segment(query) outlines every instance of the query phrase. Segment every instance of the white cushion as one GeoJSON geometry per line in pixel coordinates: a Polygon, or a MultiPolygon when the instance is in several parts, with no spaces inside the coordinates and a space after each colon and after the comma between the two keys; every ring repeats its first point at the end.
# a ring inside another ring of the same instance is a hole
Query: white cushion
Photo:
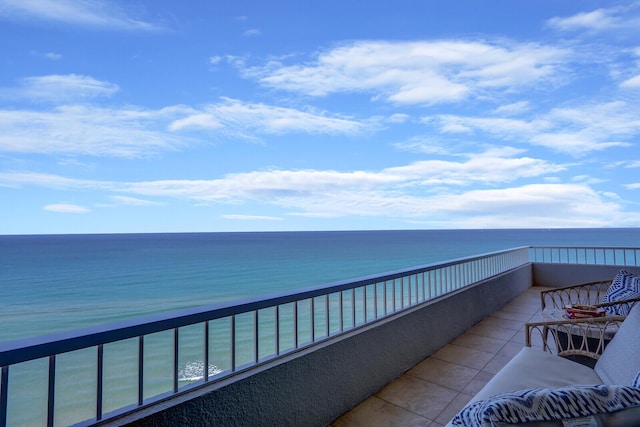
{"type": "MultiPolygon", "coordinates": [[[[516,390],[538,388],[561,387],[579,384],[589,385],[602,384],[603,382],[593,369],[575,362],[550,354],[538,348],[524,347],[511,361],[498,372],[472,400],[474,401],[488,398],[495,395],[516,390]]],[[[627,385],[632,384],[630,379],[627,385]]]]}
{"type": "Polygon", "coordinates": [[[596,363],[594,369],[603,382],[608,384],[631,385],[640,370],[640,304],[636,304],[622,323],[618,331],[605,349],[603,353],[596,363]]]}

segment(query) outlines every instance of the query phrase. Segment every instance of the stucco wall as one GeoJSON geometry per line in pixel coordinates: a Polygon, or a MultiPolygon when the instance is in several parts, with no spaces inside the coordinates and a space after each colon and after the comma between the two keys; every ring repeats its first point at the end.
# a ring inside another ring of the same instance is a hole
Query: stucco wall
{"type": "Polygon", "coordinates": [[[633,273],[640,274],[640,267],[627,267],[623,266],[560,264],[543,263],[535,263],[533,266],[533,284],[541,286],[560,287],[602,280],[611,280],[619,270],[623,269],[633,273]]]}
{"type": "Polygon", "coordinates": [[[531,264],[520,268],[415,308],[409,311],[342,336],[329,339],[320,347],[305,351],[265,365],[253,372],[198,390],[147,409],[110,425],[167,426],[324,426],[355,406],[447,343],[527,289],[531,285],[532,275],[531,264]]]}

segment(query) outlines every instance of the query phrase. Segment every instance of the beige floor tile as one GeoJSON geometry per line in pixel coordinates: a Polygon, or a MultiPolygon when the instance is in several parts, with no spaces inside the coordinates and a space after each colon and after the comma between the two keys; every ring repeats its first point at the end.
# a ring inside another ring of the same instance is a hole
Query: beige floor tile
{"type": "Polygon", "coordinates": [[[526,322],[519,321],[499,318],[493,317],[487,317],[477,324],[482,325],[486,327],[494,328],[495,327],[500,328],[511,329],[515,331],[521,329],[526,322]]]}
{"type": "Polygon", "coordinates": [[[467,331],[470,333],[477,335],[498,339],[508,341],[513,337],[516,332],[512,329],[503,328],[499,327],[492,327],[486,324],[479,323],[467,331]]]}
{"type": "Polygon", "coordinates": [[[469,383],[478,374],[479,370],[467,367],[449,362],[433,358],[428,358],[406,373],[436,384],[441,385],[457,391],[462,391],[469,383]]]}
{"type": "Polygon", "coordinates": [[[511,360],[513,356],[501,355],[496,355],[484,366],[482,370],[491,374],[495,374],[511,360]]]}
{"type": "Polygon", "coordinates": [[[467,332],[452,341],[451,344],[457,345],[463,347],[495,354],[498,353],[507,341],[474,334],[467,332]]]}
{"type": "Polygon", "coordinates": [[[466,406],[467,402],[473,397],[471,395],[459,394],[438,416],[435,420],[435,422],[445,425],[462,409],[466,406]]]}
{"type": "Polygon", "coordinates": [[[495,317],[503,319],[519,321],[523,322],[527,322],[531,318],[531,314],[512,311],[499,310],[501,311],[494,312],[490,317],[495,317]]]}
{"type": "Polygon", "coordinates": [[[503,311],[508,311],[512,312],[523,313],[532,315],[536,313],[536,312],[540,310],[540,302],[535,303],[533,302],[513,302],[502,308],[503,311]]]}
{"type": "Polygon", "coordinates": [[[497,354],[499,356],[506,356],[512,358],[521,351],[524,346],[523,344],[512,342],[507,342],[503,347],[497,354]]]}
{"type": "Polygon", "coordinates": [[[494,375],[488,372],[484,371],[480,371],[470,382],[465,388],[462,393],[473,396],[477,394],[487,383],[494,375]]]}
{"type": "Polygon", "coordinates": [[[486,364],[494,355],[494,354],[482,351],[466,348],[451,344],[447,344],[431,356],[434,358],[458,364],[479,370],[483,368],[486,364]]]}
{"type": "Polygon", "coordinates": [[[526,332],[525,328],[523,328],[516,332],[516,334],[508,341],[514,343],[518,343],[524,345],[526,341],[526,332]]]}
{"type": "Polygon", "coordinates": [[[388,402],[407,409],[410,411],[423,416],[433,421],[447,406],[457,395],[458,393],[445,387],[408,375],[404,375],[378,392],[375,396],[388,402]]]}
{"type": "Polygon", "coordinates": [[[429,425],[430,420],[412,412],[390,403],[376,397],[371,397],[352,410],[330,424],[330,427],[386,427],[391,426],[414,427],[429,425]]]}

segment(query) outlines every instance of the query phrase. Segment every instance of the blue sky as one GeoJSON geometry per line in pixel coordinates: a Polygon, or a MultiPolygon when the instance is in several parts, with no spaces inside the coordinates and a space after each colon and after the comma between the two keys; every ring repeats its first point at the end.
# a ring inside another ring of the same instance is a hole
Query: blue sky
{"type": "Polygon", "coordinates": [[[638,227],[640,221],[640,2],[484,1],[214,1],[0,0],[0,234],[219,231],[585,227],[638,227]]]}

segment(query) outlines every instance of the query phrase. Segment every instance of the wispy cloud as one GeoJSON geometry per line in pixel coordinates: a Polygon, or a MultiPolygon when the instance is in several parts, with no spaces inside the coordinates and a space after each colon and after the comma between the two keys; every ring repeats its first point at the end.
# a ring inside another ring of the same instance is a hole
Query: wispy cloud
{"type": "Polygon", "coordinates": [[[60,53],[52,52],[44,52],[32,51],[31,54],[35,56],[41,57],[50,60],[55,61],[59,60],[63,57],[60,53]]]}
{"type": "MultiPolygon", "coordinates": [[[[0,152],[37,153],[56,153],[134,158],[150,156],[162,151],[169,151],[200,143],[202,139],[196,133],[219,134],[226,138],[255,139],[262,135],[296,133],[339,135],[357,135],[376,130],[379,126],[375,120],[365,121],[320,111],[304,110],[257,103],[246,103],[239,100],[224,98],[218,103],[206,105],[198,109],[182,105],[171,106],[156,110],[132,107],[100,107],[88,104],[64,104],[48,110],[0,110],[0,152]]],[[[82,76],[50,76],[31,80],[20,91],[19,95],[23,97],[31,96],[51,99],[107,96],[117,91],[117,86],[82,76]]]]}
{"type": "Polygon", "coordinates": [[[255,37],[261,35],[261,30],[256,28],[252,28],[254,29],[249,29],[245,31],[244,30],[243,36],[248,37],[255,37]]]}
{"type": "Polygon", "coordinates": [[[427,125],[437,125],[443,134],[482,132],[502,140],[522,142],[546,147],[554,151],[566,153],[576,156],[581,156],[594,151],[601,151],[609,148],[630,146],[630,140],[640,134],[640,121],[636,105],[620,101],[604,103],[591,103],[573,107],[555,108],[544,114],[540,114],[529,119],[520,119],[493,117],[474,117],[450,115],[427,116],[421,120],[427,125]]]}
{"type": "Polygon", "coordinates": [[[186,129],[211,128],[218,128],[223,127],[229,130],[234,130],[239,134],[251,131],[258,133],[273,134],[279,134],[296,132],[326,134],[357,134],[365,132],[370,126],[354,119],[311,110],[310,111],[258,103],[247,103],[236,99],[222,98],[220,103],[208,105],[186,117],[175,121],[170,124],[169,129],[176,131],[186,129]]]}
{"type": "Polygon", "coordinates": [[[634,30],[638,28],[640,24],[640,19],[634,14],[629,12],[640,7],[640,3],[636,1],[625,5],[602,8],[586,12],[582,12],[568,17],[554,17],[546,22],[551,27],[563,31],[569,31],[584,30],[592,32],[596,32],[625,29],[634,30]]]}
{"type": "Polygon", "coordinates": [[[47,111],[15,110],[0,110],[0,152],[35,153],[58,153],[97,156],[108,156],[133,158],[152,155],[161,150],[172,150],[184,145],[189,140],[171,134],[165,130],[165,125],[180,112],[180,108],[157,110],[117,109],[103,108],[84,105],[66,105],[47,111]]]}
{"type": "Polygon", "coordinates": [[[397,104],[431,104],[459,101],[476,96],[489,89],[493,91],[506,90],[512,91],[531,86],[542,79],[548,87],[558,76],[562,61],[569,53],[565,50],[555,47],[532,44],[518,44],[441,40],[443,41],[389,42],[358,41],[317,53],[313,60],[301,65],[287,65],[273,60],[264,66],[242,67],[244,77],[256,79],[265,86],[312,96],[323,96],[339,92],[364,93],[371,94],[374,98],[397,104]]]}
{"type": "Polygon", "coordinates": [[[283,219],[279,217],[270,216],[252,215],[230,214],[220,215],[224,219],[234,220],[249,221],[282,221],[283,219]]]}
{"type": "Polygon", "coordinates": [[[493,113],[500,115],[508,115],[506,116],[517,115],[529,111],[531,108],[529,101],[519,101],[514,103],[503,105],[495,109],[493,113]]]}
{"type": "Polygon", "coordinates": [[[0,17],[7,19],[20,19],[33,25],[33,19],[78,25],[94,29],[103,29],[137,31],[155,31],[162,30],[161,26],[133,17],[125,10],[114,3],[101,0],[82,1],[66,0],[0,0],[0,17]]]}
{"type": "MultiPolygon", "coordinates": [[[[282,215],[316,218],[332,218],[344,216],[372,216],[401,218],[416,223],[425,222],[435,227],[440,221],[450,227],[572,227],[638,224],[640,215],[623,211],[622,201],[612,193],[598,193],[589,186],[598,183],[585,175],[565,184],[555,175],[566,170],[569,166],[553,164],[543,160],[522,156],[523,150],[509,147],[493,147],[484,152],[471,154],[450,160],[424,160],[373,171],[295,170],[268,170],[230,174],[218,179],[192,180],[160,180],[132,182],[96,181],[69,178],[56,175],[29,173],[0,173],[0,185],[8,187],[36,186],[70,191],[91,189],[102,192],[114,202],[132,205],[151,205],[149,198],[161,199],[174,198],[219,206],[225,204],[261,203],[282,209],[282,215]],[[550,177],[549,183],[516,183],[534,179],[540,181],[550,177]]],[[[282,217],[271,215],[225,214],[226,219],[279,221],[282,217]]],[[[50,209],[74,210],[62,204],[50,209]]],[[[635,189],[635,183],[626,188],[635,189]]]]}
{"type": "Polygon", "coordinates": [[[126,196],[111,196],[110,199],[120,205],[133,206],[153,206],[162,205],[162,203],[157,202],[138,198],[126,196]]]}
{"type": "Polygon", "coordinates": [[[620,87],[625,88],[632,88],[636,89],[640,88],[640,75],[639,75],[632,77],[624,81],[620,84],[620,87]]]}
{"type": "Polygon", "coordinates": [[[93,99],[99,97],[109,97],[119,91],[118,85],[108,82],[100,81],[88,76],[71,74],[67,75],[52,75],[29,77],[22,78],[17,87],[10,87],[0,88],[0,96],[12,98],[22,98],[34,101],[42,101],[59,103],[63,103],[93,99]]]}
{"type": "Polygon", "coordinates": [[[79,205],[71,204],[61,203],[59,204],[52,204],[44,206],[43,209],[46,211],[61,213],[84,214],[90,212],[90,209],[79,205]]]}
{"type": "Polygon", "coordinates": [[[412,191],[431,193],[443,186],[465,187],[474,183],[484,185],[503,184],[526,178],[536,177],[563,171],[565,166],[552,164],[543,160],[515,156],[521,152],[515,149],[501,148],[471,155],[464,159],[448,161],[440,160],[426,160],[375,171],[356,171],[344,172],[329,170],[269,170],[229,174],[220,179],[202,180],[164,180],[133,182],[96,181],[72,179],[55,175],[23,172],[0,173],[0,184],[13,187],[38,186],[59,189],[94,189],[117,194],[117,200],[126,202],[137,201],[139,197],[165,197],[190,199],[204,202],[233,203],[248,201],[257,201],[284,206],[306,206],[310,199],[334,197],[341,194],[347,200],[361,193],[383,193],[396,198],[402,193],[408,196],[412,191]]]}

